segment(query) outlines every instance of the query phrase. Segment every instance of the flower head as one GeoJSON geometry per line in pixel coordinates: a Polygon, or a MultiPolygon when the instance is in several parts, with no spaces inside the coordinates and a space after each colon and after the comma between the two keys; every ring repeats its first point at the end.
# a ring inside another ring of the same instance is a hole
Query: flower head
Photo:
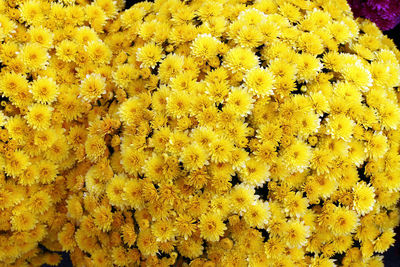
{"type": "Polygon", "coordinates": [[[223,234],[224,232],[227,228],[218,214],[208,213],[209,214],[205,214],[200,217],[199,228],[201,235],[205,240],[210,241],[218,241],[223,234]]]}
{"type": "Polygon", "coordinates": [[[92,75],[87,75],[81,84],[80,96],[86,101],[91,102],[101,97],[101,95],[105,93],[105,88],[106,86],[105,79],[98,74],[90,74],[92,75]]]}
{"type": "Polygon", "coordinates": [[[34,104],[29,107],[28,108],[28,112],[26,116],[25,117],[29,126],[30,126],[34,129],[43,130],[49,128],[51,121],[52,114],[53,108],[50,106],[42,104],[34,104]]]}

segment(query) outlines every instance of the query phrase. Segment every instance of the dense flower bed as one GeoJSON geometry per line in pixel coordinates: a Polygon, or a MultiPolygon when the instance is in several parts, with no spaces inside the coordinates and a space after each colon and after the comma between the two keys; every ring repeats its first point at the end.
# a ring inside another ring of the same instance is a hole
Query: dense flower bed
{"type": "Polygon", "coordinates": [[[354,19],[346,0],[194,0],[190,1],[166,0],[139,3],[125,10],[123,0],[68,0],[52,1],[40,0],[0,1],[0,91],[2,95],[0,117],[0,212],[0,263],[7,266],[57,264],[60,259],[56,251],[69,252],[74,266],[165,266],[188,263],[195,266],[382,266],[382,255],[394,242],[393,228],[399,224],[400,156],[400,115],[398,87],[400,83],[399,50],[371,21],[354,19]]]}

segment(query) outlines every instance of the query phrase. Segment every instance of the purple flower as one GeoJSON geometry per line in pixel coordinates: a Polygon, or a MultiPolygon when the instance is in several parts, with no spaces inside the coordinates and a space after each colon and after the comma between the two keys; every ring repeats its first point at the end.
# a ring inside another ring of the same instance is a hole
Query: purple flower
{"type": "Polygon", "coordinates": [[[376,23],[379,28],[384,31],[389,30],[395,27],[400,21],[400,0],[347,0],[352,9],[355,17],[364,17],[376,23]]]}

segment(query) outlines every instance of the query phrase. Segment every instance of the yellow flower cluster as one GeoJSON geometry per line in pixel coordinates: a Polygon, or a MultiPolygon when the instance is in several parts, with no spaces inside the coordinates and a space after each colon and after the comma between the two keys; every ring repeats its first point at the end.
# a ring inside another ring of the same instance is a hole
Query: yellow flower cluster
{"type": "Polygon", "coordinates": [[[124,11],[124,0],[0,0],[0,91],[2,95],[0,113],[0,266],[57,265],[60,259],[59,251],[69,252],[74,266],[261,266],[383,266],[381,254],[394,244],[394,228],[400,221],[400,211],[396,205],[400,196],[400,112],[398,87],[400,83],[400,53],[392,42],[370,21],[354,20],[346,0],[159,0],[139,3],[124,11]]]}

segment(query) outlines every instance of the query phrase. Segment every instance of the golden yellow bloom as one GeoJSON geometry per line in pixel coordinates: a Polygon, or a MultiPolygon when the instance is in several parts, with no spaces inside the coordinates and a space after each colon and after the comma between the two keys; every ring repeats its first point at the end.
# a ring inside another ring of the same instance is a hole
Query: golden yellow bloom
{"type": "Polygon", "coordinates": [[[304,246],[307,242],[307,238],[310,236],[309,227],[304,225],[305,224],[297,220],[292,220],[287,223],[287,231],[285,235],[284,236],[284,240],[289,247],[299,247],[297,248],[304,246]]]}
{"type": "Polygon", "coordinates": [[[196,37],[192,43],[191,47],[191,51],[194,56],[199,58],[203,60],[209,60],[217,56],[218,52],[219,44],[219,40],[209,34],[201,34],[196,37]]]}
{"type": "Polygon", "coordinates": [[[42,130],[46,129],[50,127],[52,113],[53,109],[51,106],[40,104],[33,104],[28,108],[28,112],[26,116],[25,117],[29,126],[31,126],[33,129],[42,130]]]}
{"type": "Polygon", "coordinates": [[[355,212],[343,207],[336,207],[332,212],[331,217],[332,215],[332,220],[328,226],[332,232],[336,235],[344,235],[352,233],[356,228],[358,225],[358,218],[356,213],[355,212]]]}
{"type": "Polygon", "coordinates": [[[365,184],[366,183],[357,183],[353,188],[353,204],[354,208],[359,214],[364,215],[369,212],[374,208],[375,200],[374,188],[365,184]]]}
{"type": "Polygon", "coordinates": [[[387,139],[387,137],[381,133],[376,133],[371,136],[367,141],[366,145],[367,155],[373,159],[381,158],[386,152],[388,148],[387,139]]]}
{"type": "Polygon", "coordinates": [[[20,54],[19,55],[23,61],[28,70],[37,70],[45,68],[45,67],[48,63],[49,56],[47,52],[47,49],[43,47],[36,43],[27,43],[22,49],[20,54]]]}
{"type": "Polygon", "coordinates": [[[141,231],[140,230],[137,241],[137,245],[142,254],[147,256],[150,255],[155,255],[155,254],[158,250],[158,245],[156,241],[156,237],[152,234],[150,229],[146,229],[141,231]]]}
{"type": "Polygon", "coordinates": [[[246,74],[246,75],[244,79],[248,89],[251,92],[258,96],[262,97],[272,95],[274,87],[273,88],[274,79],[273,74],[267,69],[260,68],[256,68],[251,70],[246,74]]]}
{"type": "Polygon", "coordinates": [[[102,205],[102,206],[97,207],[94,211],[94,222],[97,227],[101,230],[105,232],[109,231],[111,228],[111,224],[113,221],[113,217],[110,208],[102,205]]]}
{"type": "Polygon", "coordinates": [[[184,148],[182,155],[182,160],[181,160],[184,166],[190,170],[195,170],[200,168],[207,164],[208,164],[207,157],[208,159],[208,154],[206,150],[203,147],[196,143],[194,143],[184,148]]]}
{"type": "Polygon", "coordinates": [[[244,219],[249,226],[252,227],[262,228],[267,224],[269,219],[271,215],[270,213],[268,204],[258,200],[248,207],[248,209],[244,215],[244,219]]]}
{"type": "Polygon", "coordinates": [[[93,162],[97,161],[105,152],[106,150],[104,139],[96,135],[94,136],[89,136],[86,141],[85,144],[85,148],[86,156],[93,162]]]}
{"type": "Polygon", "coordinates": [[[245,162],[245,166],[239,170],[239,179],[244,183],[253,186],[262,186],[265,182],[269,180],[270,173],[269,172],[269,166],[265,163],[253,157],[251,157],[245,162]]]}
{"type": "Polygon", "coordinates": [[[308,145],[303,142],[299,141],[297,141],[285,149],[282,156],[285,160],[287,163],[290,170],[297,171],[303,171],[308,165],[311,159],[312,153],[311,149],[308,145]]]}
{"type": "Polygon", "coordinates": [[[381,253],[385,251],[391,246],[392,246],[395,240],[394,239],[395,234],[392,229],[391,230],[383,232],[381,236],[375,240],[374,245],[374,251],[377,252],[381,253]]]}
{"type": "Polygon", "coordinates": [[[209,145],[210,149],[210,155],[211,161],[218,163],[224,162],[228,162],[230,160],[232,149],[233,151],[233,145],[226,139],[219,139],[215,140],[209,145]]]}
{"type": "Polygon", "coordinates": [[[40,44],[41,45],[46,48],[50,48],[53,46],[53,42],[54,34],[48,29],[41,26],[37,26],[35,27],[31,27],[28,32],[30,36],[31,40],[31,42],[35,42],[40,44]]]}
{"type": "Polygon", "coordinates": [[[218,241],[223,234],[226,229],[227,229],[225,224],[223,222],[218,214],[208,213],[210,214],[205,214],[200,217],[199,228],[199,229],[201,233],[201,237],[208,241],[218,241]]]}
{"type": "Polygon", "coordinates": [[[30,0],[25,2],[20,6],[21,16],[25,22],[26,21],[29,24],[38,25],[42,22],[43,22],[45,16],[44,15],[42,11],[42,5],[41,1],[37,0],[30,0]]]}
{"type": "Polygon", "coordinates": [[[78,46],[75,42],[68,40],[64,40],[58,44],[56,48],[56,56],[61,60],[67,62],[75,61],[75,57],[77,52],[78,52],[78,46]]]}
{"type": "Polygon", "coordinates": [[[101,97],[101,95],[105,93],[105,89],[106,85],[105,83],[105,79],[98,74],[90,74],[92,75],[87,75],[83,81],[82,80],[80,91],[80,97],[81,97],[86,101],[91,102],[101,97]]]}
{"type": "Polygon", "coordinates": [[[11,218],[11,226],[13,231],[28,231],[33,229],[37,223],[37,219],[35,215],[26,210],[19,210],[15,212],[11,218]]]}
{"type": "Polygon", "coordinates": [[[352,132],[355,125],[353,121],[349,118],[346,116],[342,114],[336,116],[330,117],[327,119],[327,123],[326,125],[328,134],[332,135],[332,137],[337,138],[343,139],[344,141],[349,142],[351,138],[352,132]]]}
{"type": "Polygon", "coordinates": [[[30,164],[29,158],[24,151],[20,150],[16,150],[11,153],[6,159],[4,167],[6,173],[11,176],[16,176],[21,175],[23,171],[27,169],[31,163],[30,164]]]}
{"type": "Polygon", "coordinates": [[[251,69],[258,66],[259,62],[259,61],[258,57],[248,48],[244,48],[238,47],[237,48],[233,48],[226,53],[224,60],[224,66],[234,73],[237,72],[242,72],[242,73],[251,69]]]}
{"type": "Polygon", "coordinates": [[[44,104],[49,104],[55,101],[58,94],[58,90],[56,82],[51,78],[47,77],[39,77],[39,78],[35,80],[32,84],[31,91],[34,99],[38,102],[44,104]]]}

